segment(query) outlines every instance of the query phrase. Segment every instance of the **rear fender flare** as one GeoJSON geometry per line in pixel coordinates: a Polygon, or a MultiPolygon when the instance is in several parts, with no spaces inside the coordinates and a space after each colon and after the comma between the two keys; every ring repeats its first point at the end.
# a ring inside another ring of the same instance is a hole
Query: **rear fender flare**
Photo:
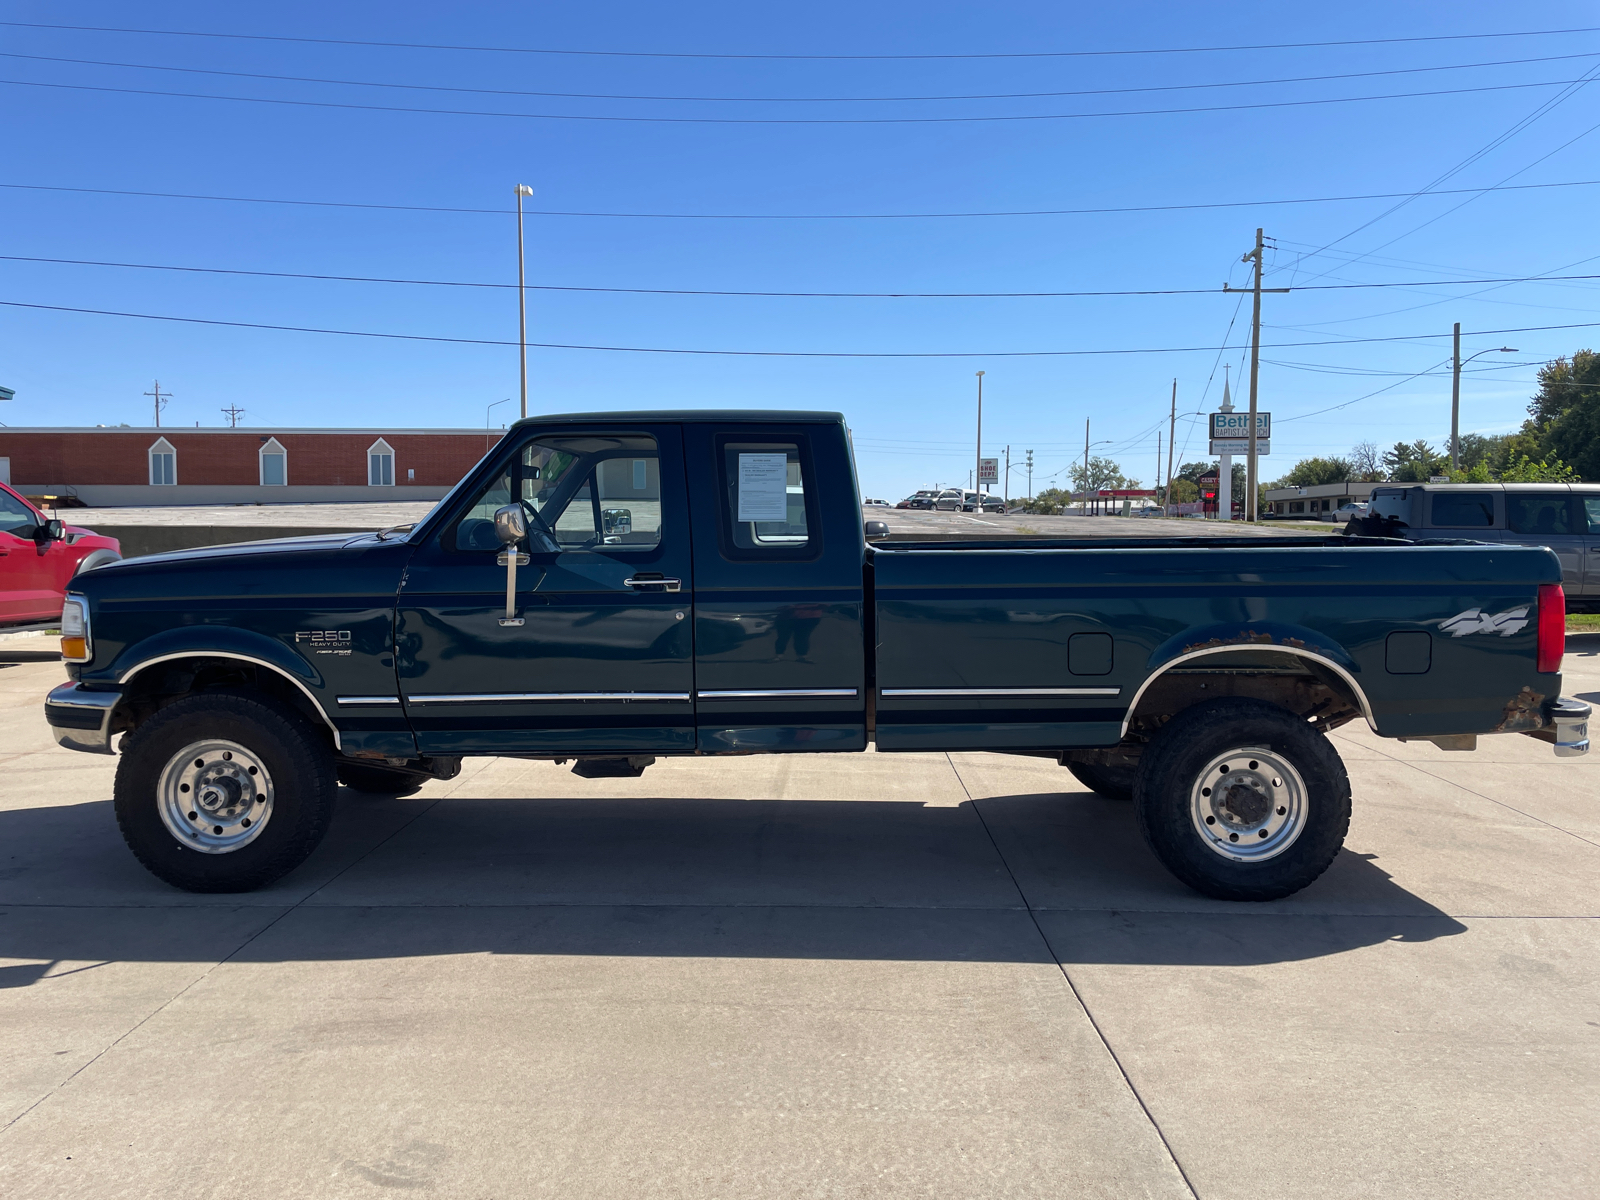
{"type": "Polygon", "coordinates": [[[1315,662],[1341,679],[1350,691],[1370,729],[1378,731],[1371,704],[1356,677],[1359,669],[1344,648],[1318,632],[1282,622],[1260,622],[1217,624],[1189,629],[1158,646],[1147,661],[1151,670],[1135,692],[1122,720],[1122,734],[1125,738],[1140,701],[1152,683],[1172,669],[1214,656],[1248,650],[1269,651],[1315,662]]]}

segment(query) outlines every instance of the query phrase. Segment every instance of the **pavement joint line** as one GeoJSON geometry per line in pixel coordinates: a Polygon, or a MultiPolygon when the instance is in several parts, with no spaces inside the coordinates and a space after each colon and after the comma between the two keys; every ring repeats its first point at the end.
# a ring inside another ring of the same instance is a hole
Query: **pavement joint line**
{"type": "MultiPolygon", "coordinates": [[[[119,1045],[205,980],[215,971],[236,957],[252,943],[344,874],[391,840],[441,801],[437,799],[394,831],[359,855],[298,901],[285,907],[226,955],[209,966],[175,993],[105,1046],[92,1057],[7,1122],[0,1130],[2,1135],[53,1096],[60,1092],[119,1045]]],[[[175,905],[167,907],[201,909],[200,905],[175,905]]],[[[273,906],[260,906],[267,911],[273,906]]]]}
{"type": "Polygon", "coordinates": [[[1379,748],[1378,752],[1391,761],[1409,766],[1430,777],[1497,805],[1594,847],[1600,850],[1600,844],[1582,835],[1520,809],[1506,802],[1480,792],[1457,781],[1436,774],[1418,763],[1395,756],[1379,748]]]}
{"type": "Polygon", "coordinates": [[[1021,885],[952,758],[947,753],[946,757],[952,771],[967,797],[980,824],[1024,905],[1045,949],[1056,966],[1074,998],[1161,1143],[1190,1196],[1198,1200],[1198,1192],[1168,1139],[1071,977],[1064,962],[1054,949],[1021,885]]]}

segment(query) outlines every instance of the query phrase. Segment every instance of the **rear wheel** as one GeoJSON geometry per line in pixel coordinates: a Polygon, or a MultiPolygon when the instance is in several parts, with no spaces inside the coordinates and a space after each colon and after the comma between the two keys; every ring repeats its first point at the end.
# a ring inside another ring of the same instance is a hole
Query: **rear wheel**
{"type": "Polygon", "coordinates": [[[411,773],[348,763],[340,763],[337,768],[338,783],[355,791],[366,794],[400,798],[412,795],[421,789],[427,779],[411,773]]]}
{"type": "Polygon", "coordinates": [[[1066,764],[1069,771],[1082,783],[1092,791],[1108,799],[1126,801],[1133,799],[1135,767],[1110,766],[1071,762],[1066,764]]]}
{"type": "Polygon", "coordinates": [[[1254,700],[1228,699],[1192,706],[1169,721],[1146,747],[1133,785],[1141,829],[1154,854],[1183,882],[1206,895],[1225,900],[1272,900],[1296,893],[1319,877],[1336,857],[1348,829],[1351,804],[1347,774],[1333,746],[1306,721],[1285,710],[1254,700]]]}
{"type": "Polygon", "coordinates": [[[271,883],[301,864],[319,844],[331,820],[337,788],[331,749],[299,713],[270,699],[223,692],[190,696],[159,711],[124,739],[114,787],[114,808],[125,840],[141,863],[166,882],[190,892],[243,892],[271,883]]]}

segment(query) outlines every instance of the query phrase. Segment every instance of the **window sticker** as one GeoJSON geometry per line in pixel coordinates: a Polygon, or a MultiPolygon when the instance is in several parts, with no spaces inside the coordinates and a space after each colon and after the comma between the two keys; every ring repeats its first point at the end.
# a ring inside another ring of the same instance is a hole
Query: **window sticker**
{"type": "Polygon", "coordinates": [[[739,453],[737,521],[742,522],[767,522],[787,520],[787,454],[777,453],[739,453]]]}

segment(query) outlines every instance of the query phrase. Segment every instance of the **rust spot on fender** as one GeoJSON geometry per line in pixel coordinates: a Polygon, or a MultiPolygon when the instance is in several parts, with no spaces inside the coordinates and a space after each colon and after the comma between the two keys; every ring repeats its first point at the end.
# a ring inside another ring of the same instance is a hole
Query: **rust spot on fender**
{"type": "MultiPolygon", "coordinates": [[[[1213,638],[1203,642],[1187,644],[1179,653],[1186,654],[1201,650],[1231,646],[1254,645],[1274,645],[1274,637],[1270,634],[1248,630],[1228,638],[1213,638]]],[[[1285,644],[1301,644],[1292,641],[1285,644]]]]}
{"type": "Polygon", "coordinates": [[[1494,732],[1522,732],[1541,729],[1545,723],[1541,708],[1545,697],[1526,686],[1504,706],[1502,721],[1495,728],[1494,732]]]}

